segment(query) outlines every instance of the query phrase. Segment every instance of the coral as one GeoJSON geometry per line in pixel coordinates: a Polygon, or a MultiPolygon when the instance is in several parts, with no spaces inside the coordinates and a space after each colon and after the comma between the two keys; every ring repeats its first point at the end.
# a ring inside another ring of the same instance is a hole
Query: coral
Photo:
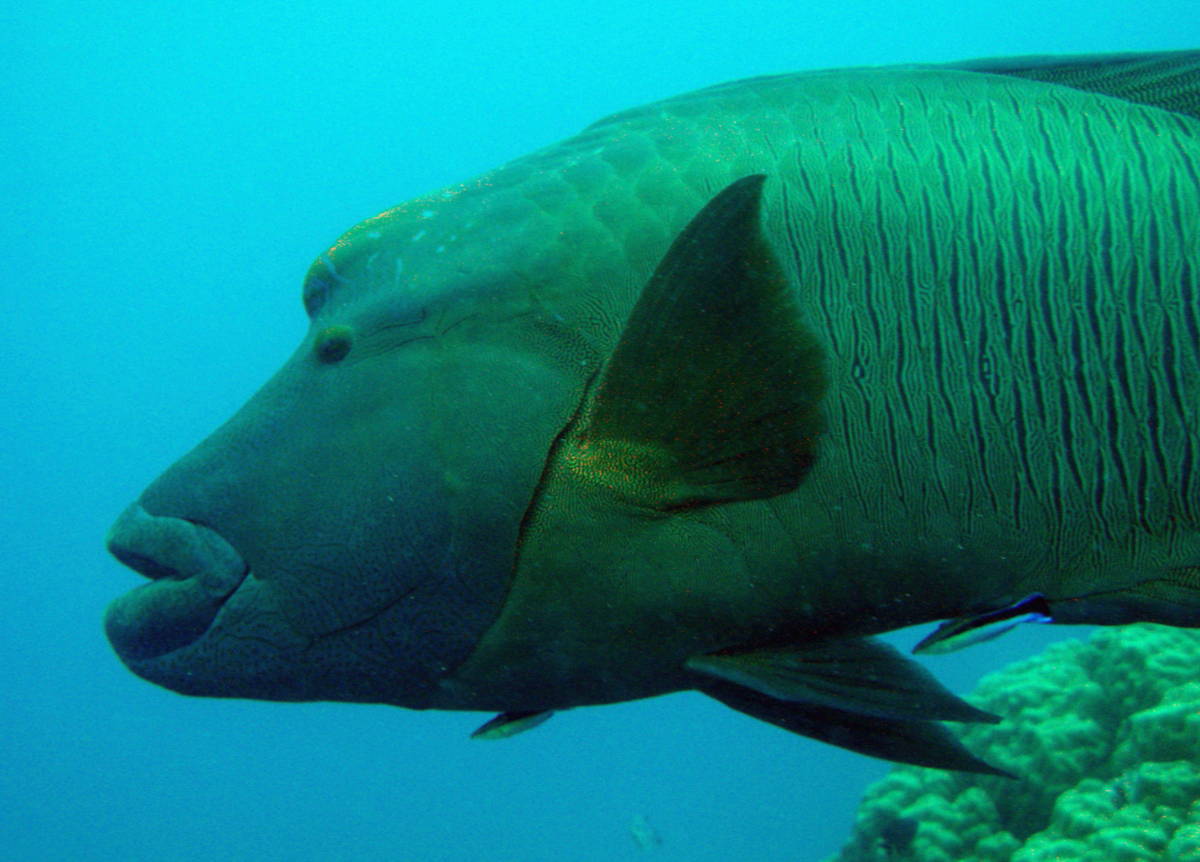
{"type": "Polygon", "coordinates": [[[969,701],[1004,718],[1002,724],[966,726],[960,734],[970,749],[988,761],[1019,776],[1017,780],[900,766],[867,790],[858,810],[854,830],[843,850],[826,862],[1034,862],[1070,860],[1093,862],[1148,862],[1154,860],[1200,861],[1200,632],[1149,625],[1099,630],[1087,641],[1055,644],[1037,656],[986,677],[969,701]],[[912,838],[898,847],[894,834],[912,838]]]}

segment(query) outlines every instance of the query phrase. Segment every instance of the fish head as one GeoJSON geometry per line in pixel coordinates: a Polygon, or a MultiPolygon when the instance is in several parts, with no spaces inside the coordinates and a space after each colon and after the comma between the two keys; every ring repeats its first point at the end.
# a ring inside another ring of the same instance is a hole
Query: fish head
{"type": "Polygon", "coordinates": [[[584,374],[544,349],[557,323],[529,300],[528,284],[510,262],[523,246],[511,237],[470,234],[471,215],[455,219],[442,199],[419,200],[358,225],[313,264],[305,281],[304,302],[312,325],[295,354],[229,421],[152,483],[113,525],[106,543],[116,558],[152,580],[112,602],[105,617],[107,637],[128,668],[148,680],[185,694],[281,700],[338,700],[424,707],[441,677],[461,663],[496,616],[509,586],[520,523],[543,468],[546,451],[578,400],[584,374]]]}

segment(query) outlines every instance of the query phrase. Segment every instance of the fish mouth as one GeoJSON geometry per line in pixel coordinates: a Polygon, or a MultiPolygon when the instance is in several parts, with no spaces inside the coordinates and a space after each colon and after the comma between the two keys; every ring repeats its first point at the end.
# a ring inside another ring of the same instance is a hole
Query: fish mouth
{"type": "Polygon", "coordinates": [[[250,570],[240,554],[228,541],[211,528],[182,518],[150,515],[139,503],[131,504],[118,518],[106,537],[106,548],[123,564],[151,579],[151,583],[137,587],[109,604],[104,617],[105,632],[118,655],[127,662],[154,659],[195,642],[208,631],[225,601],[244,581],[250,570]]]}

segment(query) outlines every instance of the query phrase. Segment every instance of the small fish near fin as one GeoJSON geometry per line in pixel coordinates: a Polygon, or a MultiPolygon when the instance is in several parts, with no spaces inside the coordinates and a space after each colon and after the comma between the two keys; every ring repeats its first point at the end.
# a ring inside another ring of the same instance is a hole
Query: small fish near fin
{"type": "Polygon", "coordinates": [[[912,653],[930,655],[945,654],[997,638],[1023,623],[1054,623],[1049,602],[1041,593],[1034,593],[1008,607],[978,615],[944,622],[933,632],[918,643],[913,649],[912,653]]]}
{"type": "Polygon", "coordinates": [[[929,671],[886,644],[868,639],[826,641],[812,646],[772,648],[692,657],[684,663],[688,669],[749,689],[774,700],[830,709],[885,720],[999,723],[999,717],[976,708],[946,689],[929,671]]]}
{"type": "Polygon", "coordinates": [[[754,174],[733,182],[710,201],[679,234],[644,287],[617,344],[562,442],[561,464],[586,481],[605,488],[636,505],[666,512],[694,506],[769,497],[796,489],[811,466],[822,422],[819,407],[826,388],[823,348],[802,321],[793,286],[763,230],[760,211],[765,175],[754,174]]]}
{"type": "Polygon", "coordinates": [[[501,713],[484,724],[471,734],[470,738],[488,740],[505,739],[535,728],[549,719],[555,713],[549,709],[544,711],[518,711],[501,713]]]}
{"type": "Polygon", "coordinates": [[[926,767],[1013,778],[1012,774],[992,766],[971,753],[947,727],[938,722],[882,718],[820,706],[776,700],[750,689],[727,683],[715,682],[698,689],[736,710],[794,733],[881,759],[926,767]]]}

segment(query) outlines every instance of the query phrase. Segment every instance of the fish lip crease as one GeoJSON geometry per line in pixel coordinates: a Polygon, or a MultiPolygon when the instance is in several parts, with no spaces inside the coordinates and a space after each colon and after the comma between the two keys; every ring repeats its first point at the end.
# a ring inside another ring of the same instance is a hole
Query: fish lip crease
{"type": "Polygon", "coordinates": [[[194,643],[207,633],[225,603],[249,577],[250,568],[241,555],[221,534],[206,525],[183,517],[150,514],[138,503],[133,503],[117,518],[106,539],[107,548],[117,560],[150,580],[112,601],[105,612],[105,628],[111,644],[125,663],[153,660],[194,643]]]}

